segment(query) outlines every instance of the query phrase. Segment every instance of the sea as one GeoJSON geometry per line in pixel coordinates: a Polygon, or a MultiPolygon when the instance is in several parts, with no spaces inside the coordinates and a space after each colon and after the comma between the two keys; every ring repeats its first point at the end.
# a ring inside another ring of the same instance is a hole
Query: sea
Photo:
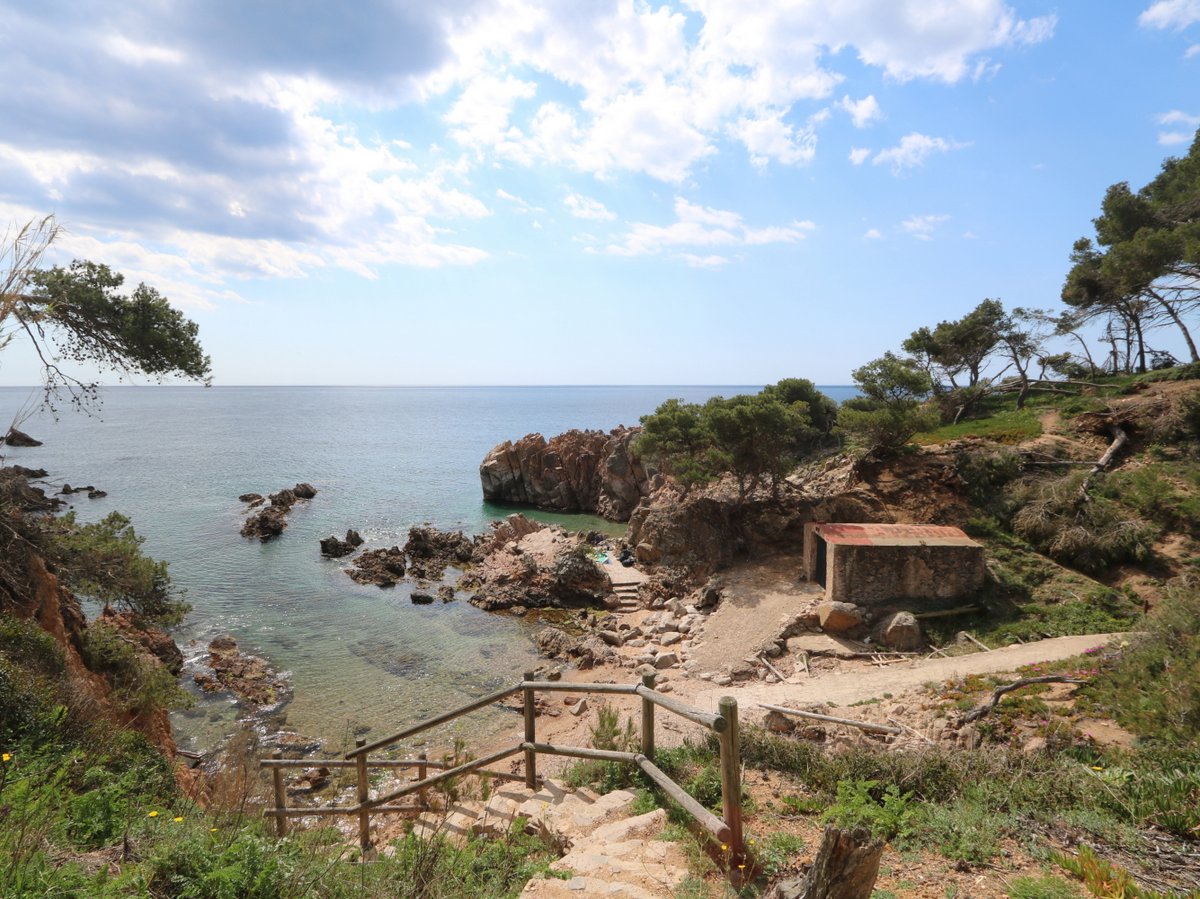
{"type": "MultiPolygon", "coordinates": [[[[99,408],[87,414],[63,404],[56,414],[40,406],[41,390],[0,386],[0,423],[26,416],[19,427],[45,444],[35,448],[2,447],[4,463],[47,469],[47,493],[64,485],[93,486],[108,493],[104,498],[71,495],[71,509],[86,523],[118,510],[131,518],[148,554],[168,562],[171,578],[194,609],[173,635],[188,660],[182,682],[193,696],[193,708],[173,713],[172,723],[180,748],[211,752],[242,726],[291,731],[322,741],[331,753],[351,747],[355,736],[379,737],[519,680],[521,673],[541,663],[530,642],[543,617],[482,612],[465,600],[414,606],[409,580],[389,589],[355,584],[343,571],[346,561],[321,558],[318,539],[358,529],[369,547],[404,545],[410,526],[426,524],[478,534],[516,509],[483,502],[478,467],[493,445],[537,432],[549,437],[571,428],[604,429],[633,424],[668,398],[702,402],[713,396],[755,392],[758,386],[368,387],[235,387],[127,386],[104,389],[99,408]],[[203,668],[211,638],[230,633],[244,651],[264,656],[289,678],[292,696],[268,715],[247,720],[245,710],[228,696],[203,694],[191,678],[203,668]],[[238,535],[247,507],[236,498],[246,492],[269,493],[308,481],[319,493],[293,507],[284,535],[265,544],[238,535]]],[[[518,715],[491,707],[411,748],[439,749],[434,743],[520,730],[518,715]]],[[[565,515],[520,510],[540,520],[620,536],[625,527],[589,515],[565,515]]],[[[835,401],[855,395],[853,387],[821,387],[835,401]]]]}

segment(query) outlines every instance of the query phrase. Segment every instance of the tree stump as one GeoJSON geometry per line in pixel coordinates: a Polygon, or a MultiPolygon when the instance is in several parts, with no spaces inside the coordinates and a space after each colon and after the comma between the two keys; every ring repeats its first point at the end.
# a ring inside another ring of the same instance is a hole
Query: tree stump
{"type": "Polygon", "coordinates": [[[872,839],[868,830],[859,827],[852,831],[830,825],[825,830],[823,839],[812,866],[805,876],[776,885],[765,899],[869,899],[878,875],[884,844],[881,840],[872,839]]]}

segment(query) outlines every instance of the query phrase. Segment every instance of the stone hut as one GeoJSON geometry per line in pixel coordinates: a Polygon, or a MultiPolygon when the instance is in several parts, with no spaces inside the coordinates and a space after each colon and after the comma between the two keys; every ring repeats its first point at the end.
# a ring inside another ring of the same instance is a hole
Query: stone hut
{"type": "Polygon", "coordinates": [[[824,587],[826,599],[871,606],[902,600],[950,600],[970,595],[982,587],[985,575],[984,549],[956,527],[925,525],[809,522],[804,527],[804,568],[807,579],[824,587]]]}

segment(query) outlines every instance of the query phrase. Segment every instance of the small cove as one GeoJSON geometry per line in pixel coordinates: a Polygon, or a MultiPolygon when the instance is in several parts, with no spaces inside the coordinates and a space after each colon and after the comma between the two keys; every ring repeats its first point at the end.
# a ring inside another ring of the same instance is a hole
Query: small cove
{"type": "MultiPolygon", "coordinates": [[[[96,520],[115,510],[130,515],[149,555],[169,561],[175,583],[195,609],[174,635],[189,661],[189,676],[214,635],[229,632],[245,650],[263,655],[289,676],[294,694],[281,713],[284,727],[325,741],[330,751],[350,746],[356,733],[379,736],[515,680],[539,662],[528,637],[543,622],[480,611],[465,600],[421,606],[410,603],[411,580],[387,590],[355,584],[340,571],[345,562],[321,559],[318,538],[356,527],[370,546],[404,544],[409,527],[425,523],[475,533],[515,510],[482,502],[477,465],[492,445],[537,431],[548,437],[570,428],[605,428],[632,423],[669,397],[694,401],[758,389],[737,387],[261,388],[126,387],[107,390],[97,416],[39,413],[21,426],[46,444],[36,449],[7,448],[5,462],[48,469],[51,492],[63,483],[92,484],[108,492],[106,499],[72,498],[80,520],[96,520]],[[306,480],[320,491],[313,500],[296,504],[284,536],[265,544],[240,538],[241,493],[273,491],[306,480]]],[[[241,710],[229,700],[198,695],[197,706],[172,718],[180,747],[208,751],[234,730],[241,710]]],[[[513,713],[490,708],[461,724],[473,735],[520,729],[513,713]]],[[[563,526],[620,534],[623,528],[590,516],[529,513],[563,526]]],[[[10,418],[30,400],[30,389],[0,387],[0,415],[10,418]]],[[[433,749],[444,749],[453,735],[442,733],[433,749]]]]}

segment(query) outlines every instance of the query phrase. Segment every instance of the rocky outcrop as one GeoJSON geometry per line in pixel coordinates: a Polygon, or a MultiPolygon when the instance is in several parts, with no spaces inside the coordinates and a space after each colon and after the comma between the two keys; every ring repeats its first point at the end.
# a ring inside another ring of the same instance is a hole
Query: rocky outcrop
{"type": "Polygon", "coordinates": [[[523,504],[549,510],[590,512],[615,521],[627,521],[636,506],[661,480],[632,452],[631,443],[640,432],[640,428],[619,428],[611,432],[572,430],[546,441],[541,434],[529,434],[515,443],[508,441],[495,447],[487,455],[479,468],[485,501],[523,504]]]}
{"type": "Polygon", "coordinates": [[[776,498],[764,487],[739,500],[737,490],[730,478],[684,494],[672,485],[660,490],[633,512],[625,541],[636,548],[639,560],[675,569],[685,581],[693,585],[739,558],[766,556],[779,551],[797,551],[803,544],[803,524],[812,521],[943,524],[962,525],[970,515],[958,470],[960,449],[950,449],[867,463],[838,458],[789,478],[776,498]]]}
{"type": "Polygon", "coordinates": [[[173,676],[179,677],[183,669],[184,659],[181,649],[166,632],[158,628],[139,626],[128,612],[117,612],[110,607],[105,607],[98,618],[99,622],[116,630],[124,637],[138,645],[159,660],[173,676]]]}
{"type": "Polygon", "coordinates": [[[28,484],[29,478],[46,477],[46,471],[39,469],[27,469],[20,466],[0,467],[0,493],[13,507],[27,511],[43,511],[52,510],[64,504],[62,500],[51,496],[47,496],[45,490],[28,484]]]}
{"type": "Polygon", "coordinates": [[[0,445],[6,445],[16,447],[34,447],[43,446],[42,442],[15,428],[11,428],[4,437],[0,437],[0,445]]]}
{"type": "MultiPolygon", "coordinates": [[[[298,500],[302,499],[306,500],[316,496],[317,490],[310,484],[301,481],[292,488],[285,488],[268,496],[269,506],[249,516],[244,522],[240,531],[242,536],[251,539],[258,539],[265,542],[282,534],[287,525],[287,515],[298,500]]],[[[240,501],[248,503],[251,510],[258,507],[267,501],[258,493],[245,493],[239,496],[240,501]]]]}
{"type": "Polygon", "coordinates": [[[332,558],[340,558],[352,553],[363,541],[356,531],[348,530],[345,540],[332,535],[319,540],[321,555],[332,558]]]}
{"type": "Polygon", "coordinates": [[[397,546],[365,551],[353,561],[353,567],[344,570],[356,582],[362,584],[371,584],[382,587],[391,587],[406,574],[405,553],[397,546]]]}
{"type": "Polygon", "coordinates": [[[558,528],[538,528],[514,542],[491,544],[492,549],[481,558],[478,565],[460,579],[459,588],[473,593],[470,602],[486,610],[508,609],[518,605],[528,608],[559,607],[582,604],[600,604],[612,591],[612,581],[593,560],[591,549],[580,535],[567,533],[558,528]]]}
{"type": "Polygon", "coordinates": [[[286,681],[274,671],[266,660],[260,657],[241,653],[233,636],[222,635],[213,639],[209,645],[209,673],[202,672],[194,675],[195,682],[207,692],[230,692],[240,701],[256,709],[273,705],[285,697],[287,689],[286,681]]]}
{"type": "Polygon", "coordinates": [[[403,550],[409,562],[409,572],[412,577],[428,580],[440,579],[448,566],[463,566],[477,560],[476,543],[460,531],[446,532],[428,526],[411,528],[403,550]]]}

